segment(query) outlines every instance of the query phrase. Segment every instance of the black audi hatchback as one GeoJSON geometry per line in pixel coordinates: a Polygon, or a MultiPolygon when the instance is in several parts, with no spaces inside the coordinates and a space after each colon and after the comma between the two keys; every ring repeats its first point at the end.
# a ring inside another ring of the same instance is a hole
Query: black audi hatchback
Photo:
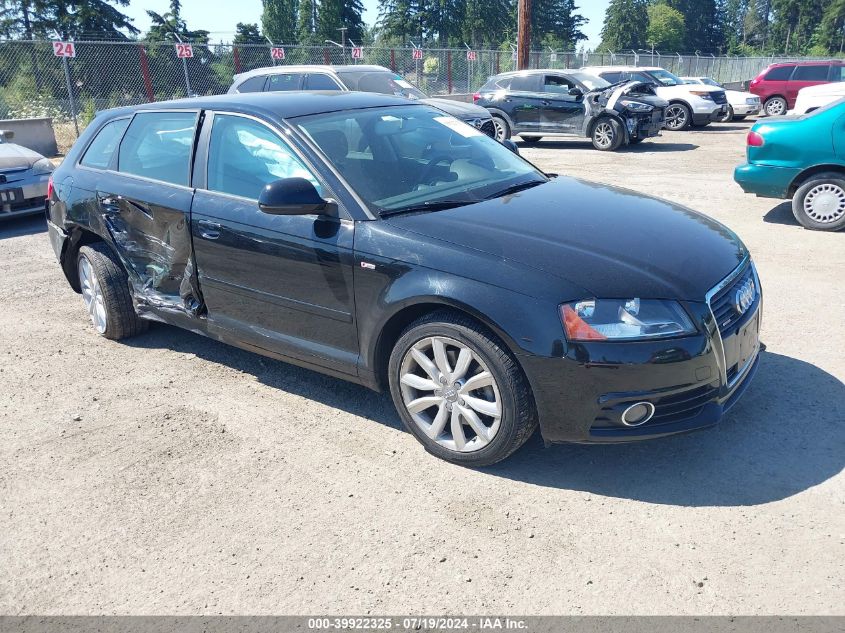
{"type": "Polygon", "coordinates": [[[94,120],[53,175],[48,202],[49,237],[69,283],[82,296],[97,333],[112,340],[140,334],[151,320],[172,324],[256,352],[389,392],[407,428],[436,456],[461,464],[483,466],[508,457],[539,427],[546,442],[614,442],[656,437],[714,425],[745,389],[757,367],[761,296],[758,278],[746,248],[729,229],[693,211],[638,194],[569,178],[548,176],[480,131],[427,106],[392,97],[358,93],[287,93],[209,97],[107,111],[94,120]]]}

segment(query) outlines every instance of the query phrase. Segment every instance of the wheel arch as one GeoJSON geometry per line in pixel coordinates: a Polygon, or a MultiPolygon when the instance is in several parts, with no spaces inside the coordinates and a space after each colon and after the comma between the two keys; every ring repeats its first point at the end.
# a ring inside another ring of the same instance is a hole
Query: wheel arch
{"type": "Polygon", "coordinates": [[[630,140],[627,126],[623,118],[615,112],[604,111],[594,116],[587,122],[584,136],[588,139],[592,137],[593,131],[600,121],[606,118],[614,120],[618,122],[622,128],[624,137],[624,143],[628,143],[630,140]]]}
{"type": "Polygon", "coordinates": [[[805,170],[795,177],[788,189],[788,197],[792,198],[800,187],[813,177],[819,174],[827,172],[836,172],[845,178],[845,165],[841,164],[823,164],[821,165],[816,165],[805,170]]]}
{"type": "Polygon", "coordinates": [[[108,243],[105,239],[93,231],[87,228],[77,225],[75,225],[68,230],[68,237],[61,260],[61,265],[67,280],[75,292],[81,293],[78,276],[76,272],[76,264],[79,251],[81,247],[90,244],[99,242],[108,243]]]}
{"type": "Polygon", "coordinates": [[[493,107],[485,107],[492,116],[498,116],[506,121],[509,127],[512,135],[514,133],[514,124],[510,116],[503,110],[499,108],[493,107]]]}

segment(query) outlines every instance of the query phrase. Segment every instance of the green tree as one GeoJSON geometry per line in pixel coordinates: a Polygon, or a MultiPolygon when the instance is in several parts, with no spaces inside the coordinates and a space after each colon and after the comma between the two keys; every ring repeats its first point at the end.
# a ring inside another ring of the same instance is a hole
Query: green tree
{"type": "Polygon", "coordinates": [[[707,53],[716,52],[723,41],[719,8],[716,0],[660,0],[660,3],[665,4],[679,12],[685,20],[685,35],[682,42],[677,46],[685,52],[698,52],[707,53]]]}
{"type": "Polygon", "coordinates": [[[38,37],[46,37],[51,26],[51,18],[47,3],[41,0],[0,0],[0,34],[7,38],[19,37],[28,40],[38,37]]]}
{"type": "Polygon", "coordinates": [[[164,41],[175,42],[180,39],[189,42],[204,43],[208,42],[209,30],[190,30],[181,15],[181,0],[170,0],[170,11],[163,14],[159,14],[151,10],[146,11],[152,22],[152,25],[147,34],[147,39],[153,42],[164,41]]]}
{"type": "Polygon", "coordinates": [[[772,52],[782,52],[788,54],[803,54],[809,49],[819,26],[822,22],[826,7],[830,4],[830,0],[773,0],[772,5],[773,19],[771,27],[771,38],[768,46],[772,52]]]}
{"type": "Polygon", "coordinates": [[[258,24],[252,23],[239,23],[236,26],[236,33],[234,39],[234,44],[260,44],[266,42],[260,31],[258,24]]]}
{"type": "Polygon", "coordinates": [[[128,39],[124,31],[132,35],[136,35],[141,32],[132,24],[132,20],[112,5],[123,6],[129,6],[129,0],[50,0],[46,3],[50,10],[54,28],[63,39],[95,39],[122,40],[128,39]]]}
{"type": "Polygon", "coordinates": [[[261,20],[263,31],[276,44],[289,43],[296,42],[298,0],[263,0],[263,11],[261,20]]]}
{"type": "Polygon", "coordinates": [[[646,47],[646,35],[648,24],[647,0],[611,0],[606,11],[604,23],[601,33],[602,41],[600,49],[618,52],[634,49],[641,49],[646,47]]]}
{"type": "Polygon", "coordinates": [[[832,0],[826,8],[815,38],[815,46],[819,48],[811,52],[826,51],[821,54],[835,53],[842,54],[845,50],[845,0],[832,0]]]}
{"type": "MultiPolygon", "coordinates": [[[[461,40],[473,46],[490,46],[497,47],[506,38],[506,34],[514,32],[516,28],[515,14],[513,3],[509,0],[468,0],[463,7],[465,12],[460,21],[461,27],[461,40]]],[[[461,19],[455,10],[452,16],[461,19]]]]}
{"type": "Polygon", "coordinates": [[[669,52],[677,51],[685,44],[685,22],[684,15],[679,11],[662,2],[648,6],[649,23],[646,36],[647,43],[660,51],[669,52]]]}
{"type": "Polygon", "coordinates": [[[316,29],[316,5],[314,0],[300,0],[298,9],[297,26],[297,37],[300,44],[314,44],[317,42],[316,29]]]}
{"type": "Polygon", "coordinates": [[[338,41],[342,39],[342,29],[346,29],[345,37],[359,43],[363,40],[365,28],[362,17],[363,6],[360,0],[321,0],[318,7],[316,29],[319,41],[327,39],[338,41]]]}
{"type": "Polygon", "coordinates": [[[575,49],[579,41],[587,39],[580,29],[587,21],[584,17],[576,13],[576,8],[574,0],[534,0],[532,8],[531,33],[532,44],[535,48],[544,47],[550,47],[554,49],[575,49]]]}

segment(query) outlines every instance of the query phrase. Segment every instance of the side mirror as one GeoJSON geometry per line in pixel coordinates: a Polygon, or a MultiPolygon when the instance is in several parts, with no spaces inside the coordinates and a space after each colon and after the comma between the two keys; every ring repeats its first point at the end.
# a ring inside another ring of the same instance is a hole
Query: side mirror
{"type": "Polygon", "coordinates": [[[515,142],[509,139],[504,140],[500,143],[515,154],[519,155],[519,151],[518,147],[515,142]]]}
{"type": "Polygon", "coordinates": [[[568,93],[571,96],[578,98],[582,97],[584,93],[583,92],[580,88],[576,87],[571,87],[568,93]]]}
{"type": "Polygon", "coordinates": [[[2,139],[2,141],[10,141],[14,136],[14,132],[10,130],[0,130],[0,139],[2,139]]]}
{"type": "Polygon", "coordinates": [[[258,206],[262,212],[275,215],[301,215],[314,214],[335,215],[337,211],[337,203],[322,198],[312,183],[304,178],[292,177],[274,181],[266,185],[261,192],[258,199],[258,206]]]}

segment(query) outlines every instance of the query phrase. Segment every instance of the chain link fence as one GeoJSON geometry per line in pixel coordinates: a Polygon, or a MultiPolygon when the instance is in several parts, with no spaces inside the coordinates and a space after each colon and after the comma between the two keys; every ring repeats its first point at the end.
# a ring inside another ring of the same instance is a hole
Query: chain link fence
{"type": "MultiPolygon", "coordinates": [[[[187,47],[166,43],[78,41],[69,48],[50,41],[0,41],[0,118],[53,117],[59,147],[66,150],[99,109],[198,95],[226,93],[235,74],[262,67],[298,64],[375,64],[388,67],[431,95],[468,94],[480,88],[491,75],[516,69],[514,50],[426,49],[369,47],[355,48],[294,46],[274,47],[268,44],[193,44],[187,47]]],[[[710,76],[723,83],[738,83],[750,80],[770,63],[794,58],[759,57],[755,58],[690,56],[643,53],[613,54],[537,51],[530,54],[531,68],[576,68],[587,65],[661,66],[679,75],[710,76]]]]}

